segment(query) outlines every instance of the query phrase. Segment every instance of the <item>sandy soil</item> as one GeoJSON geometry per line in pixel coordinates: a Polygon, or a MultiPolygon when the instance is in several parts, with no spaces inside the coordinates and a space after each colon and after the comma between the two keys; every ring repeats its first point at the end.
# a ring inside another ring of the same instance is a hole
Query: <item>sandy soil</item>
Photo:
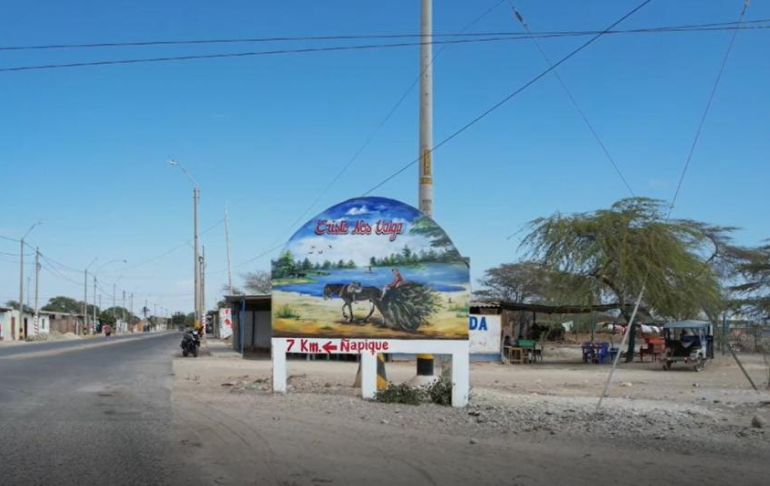
{"type": "MultiPolygon", "coordinates": [[[[720,357],[701,374],[685,369],[663,372],[658,364],[635,363],[618,370],[611,392],[600,413],[596,413],[597,398],[607,378],[609,366],[583,365],[569,360],[580,354],[574,349],[546,349],[546,363],[535,365],[472,364],[472,404],[464,410],[431,405],[407,406],[362,401],[351,386],[356,372],[356,363],[327,361],[290,361],[290,390],[285,396],[270,393],[271,364],[266,360],[242,360],[236,355],[215,352],[211,357],[175,360],[175,383],[172,396],[179,440],[202,466],[204,482],[219,484],[279,484],[283,485],[360,484],[658,484],[662,481],[683,484],[766,484],[770,478],[770,393],[755,393],[734,363],[720,357]]],[[[742,355],[747,369],[757,384],[767,384],[767,371],[760,356],[742,355]]],[[[414,363],[387,363],[388,378],[396,382],[413,376],[414,363]]]]}

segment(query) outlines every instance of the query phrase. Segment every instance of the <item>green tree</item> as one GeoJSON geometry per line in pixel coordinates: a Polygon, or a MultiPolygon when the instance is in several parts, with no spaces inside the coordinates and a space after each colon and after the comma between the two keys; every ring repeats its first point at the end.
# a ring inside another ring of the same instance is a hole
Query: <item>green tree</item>
{"type": "MultiPolygon", "coordinates": [[[[13,309],[18,310],[19,306],[18,301],[12,300],[8,300],[5,305],[13,309]]],[[[25,304],[23,307],[23,312],[31,314],[35,310],[25,304]]]]}
{"type": "Polygon", "coordinates": [[[48,303],[42,307],[42,310],[56,312],[78,314],[82,313],[83,308],[82,301],[77,301],[69,297],[63,296],[57,296],[49,299],[48,303]]]}
{"type": "Polygon", "coordinates": [[[176,327],[183,326],[185,325],[186,317],[184,313],[180,312],[176,312],[172,315],[171,320],[172,324],[176,327]]]}
{"type": "MultiPolygon", "coordinates": [[[[731,228],[715,227],[696,221],[666,219],[664,202],[645,198],[632,198],[618,201],[610,209],[567,216],[556,214],[550,217],[537,219],[531,222],[531,231],[522,243],[534,260],[559,275],[592,279],[604,295],[617,304],[626,321],[630,321],[631,305],[641,290],[645,288],[643,303],[649,313],[668,318],[682,318],[695,317],[702,311],[714,316],[724,305],[717,273],[711,263],[716,260],[728,242],[731,228]]],[[[632,331],[626,360],[633,359],[634,334],[632,331]]]]}
{"type": "Polygon", "coordinates": [[[114,328],[116,321],[116,316],[109,310],[104,310],[99,313],[99,321],[101,325],[109,325],[114,328]]]}
{"type": "Polygon", "coordinates": [[[504,301],[522,303],[555,304],[567,302],[571,304],[592,304],[598,302],[601,297],[599,292],[591,279],[570,275],[561,275],[535,262],[521,262],[505,264],[486,270],[484,276],[479,282],[482,288],[474,293],[481,300],[504,301]]]}
{"type": "Polygon", "coordinates": [[[737,262],[732,268],[735,271],[727,276],[734,282],[729,288],[731,295],[732,306],[759,318],[766,319],[770,318],[770,244],[754,248],[738,248],[733,251],[737,262]]]}

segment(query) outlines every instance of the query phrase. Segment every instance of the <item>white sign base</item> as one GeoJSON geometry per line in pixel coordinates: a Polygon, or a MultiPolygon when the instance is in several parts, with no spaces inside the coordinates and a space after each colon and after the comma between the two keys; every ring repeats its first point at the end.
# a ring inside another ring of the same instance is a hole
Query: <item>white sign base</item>
{"type": "Polygon", "coordinates": [[[384,353],[429,354],[449,354],[452,358],[452,407],[465,407],[468,402],[470,384],[469,375],[469,340],[404,340],[317,338],[272,338],[273,392],[285,393],[287,389],[287,353],[326,354],[357,354],[361,356],[362,398],[374,400],[377,389],[377,354],[384,353]]]}

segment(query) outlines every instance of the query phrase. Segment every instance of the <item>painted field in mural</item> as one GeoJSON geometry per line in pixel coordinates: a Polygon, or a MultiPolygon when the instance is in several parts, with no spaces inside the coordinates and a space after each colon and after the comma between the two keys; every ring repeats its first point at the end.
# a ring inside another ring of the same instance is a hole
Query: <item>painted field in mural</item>
{"type": "Polygon", "coordinates": [[[272,267],[273,301],[273,334],[276,338],[297,336],[399,339],[468,339],[468,306],[470,298],[469,267],[447,235],[437,224],[413,207],[394,200],[373,197],[352,199],[330,208],[308,222],[294,235],[272,267]]]}

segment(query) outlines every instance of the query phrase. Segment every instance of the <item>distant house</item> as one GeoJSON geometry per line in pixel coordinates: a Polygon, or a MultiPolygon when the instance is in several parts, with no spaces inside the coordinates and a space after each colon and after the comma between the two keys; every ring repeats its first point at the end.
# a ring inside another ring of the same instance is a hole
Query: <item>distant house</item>
{"type": "Polygon", "coordinates": [[[48,317],[50,331],[63,334],[66,333],[70,333],[77,334],[78,328],[83,329],[83,314],[78,314],[62,312],[48,311],[40,311],[40,315],[48,317]]]}
{"type": "Polygon", "coordinates": [[[8,307],[0,307],[0,340],[5,341],[9,341],[14,339],[13,330],[15,326],[15,340],[22,340],[42,334],[48,334],[50,331],[50,318],[41,311],[36,322],[33,313],[24,312],[21,319],[19,319],[19,311],[8,307]]]}

